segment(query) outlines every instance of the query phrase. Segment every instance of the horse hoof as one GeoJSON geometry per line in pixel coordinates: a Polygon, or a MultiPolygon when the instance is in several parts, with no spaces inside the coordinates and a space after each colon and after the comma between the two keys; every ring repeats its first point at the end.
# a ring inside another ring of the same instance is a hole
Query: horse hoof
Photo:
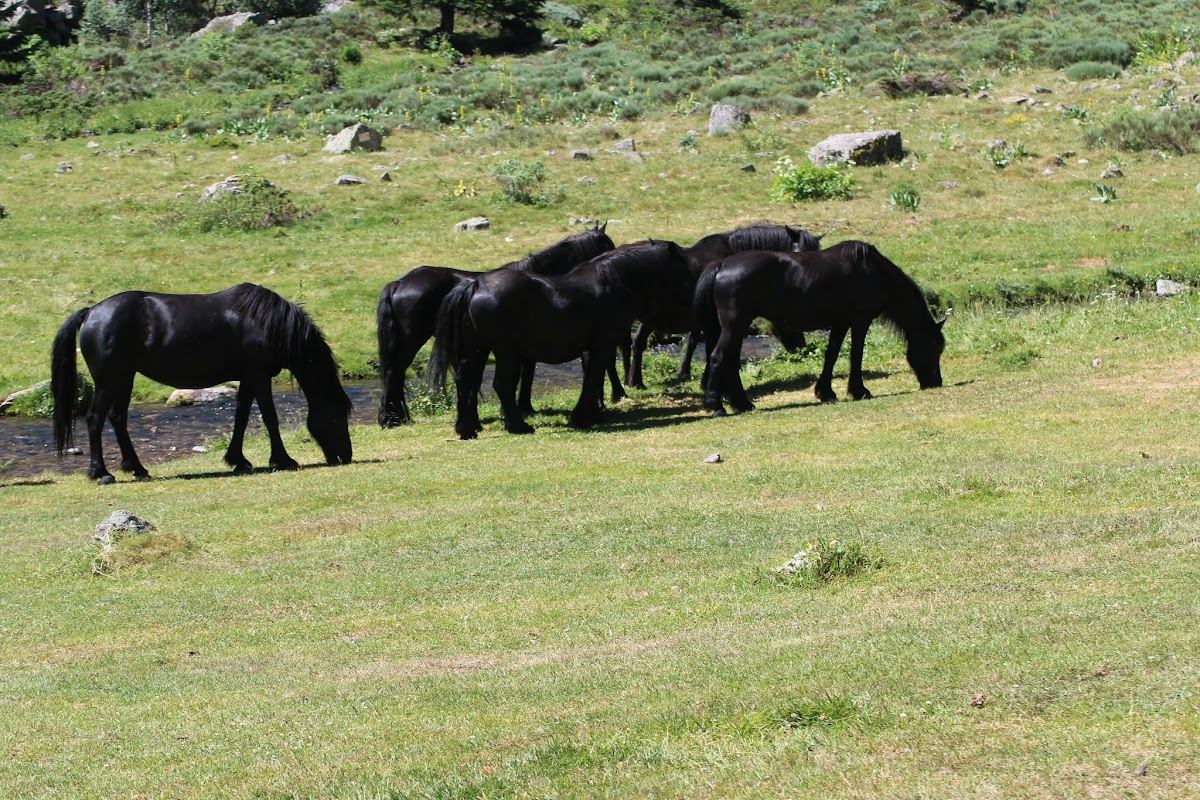
{"type": "Polygon", "coordinates": [[[506,431],[511,434],[523,435],[535,433],[534,427],[527,425],[515,425],[506,427],[506,431]]]}
{"type": "Polygon", "coordinates": [[[836,402],[838,398],[835,393],[831,392],[825,393],[817,392],[816,397],[820,403],[831,403],[836,402]]]}
{"type": "Polygon", "coordinates": [[[250,474],[252,471],[252,465],[248,462],[233,464],[233,474],[240,475],[250,474]]]}
{"type": "Polygon", "coordinates": [[[873,395],[867,390],[865,389],[860,393],[855,393],[853,396],[855,400],[866,400],[873,399],[873,395]]]}
{"type": "Polygon", "coordinates": [[[106,474],[99,477],[98,481],[99,485],[109,485],[115,483],[115,477],[110,474],[106,474]]]}
{"type": "Polygon", "coordinates": [[[299,470],[299,463],[293,460],[291,460],[284,462],[272,462],[271,466],[274,471],[295,471],[299,470]]]}
{"type": "Polygon", "coordinates": [[[712,418],[721,418],[727,416],[726,410],[722,408],[719,408],[712,411],[712,418]]]}
{"type": "Polygon", "coordinates": [[[149,473],[145,471],[133,474],[134,480],[142,482],[151,480],[151,477],[149,473]]]}

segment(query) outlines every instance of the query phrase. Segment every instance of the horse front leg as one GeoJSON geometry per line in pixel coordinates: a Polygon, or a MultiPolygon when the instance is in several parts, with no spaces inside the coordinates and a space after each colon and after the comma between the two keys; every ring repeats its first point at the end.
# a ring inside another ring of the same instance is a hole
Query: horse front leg
{"type": "Polygon", "coordinates": [[[633,388],[645,389],[643,374],[643,359],[647,344],[652,331],[648,323],[640,322],[632,341],[630,356],[626,361],[626,384],[633,388]]]}
{"type": "Polygon", "coordinates": [[[269,462],[271,466],[278,470],[299,470],[299,464],[286,451],[280,432],[278,416],[274,405],[269,376],[252,380],[252,391],[270,441],[270,453],[269,462]]]}
{"type": "Polygon", "coordinates": [[[234,472],[238,474],[245,474],[252,472],[252,464],[245,457],[243,451],[244,436],[247,428],[251,406],[254,401],[254,392],[250,381],[242,381],[239,385],[235,415],[234,427],[230,439],[229,445],[224,456],[224,461],[233,468],[234,472]]]}
{"type": "Polygon", "coordinates": [[[406,374],[415,357],[417,350],[409,347],[405,344],[400,345],[391,364],[381,368],[383,375],[383,392],[378,420],[381,427],[390,428],[411,422],[412,420],[406,397],[406,374]]]}
{"type": "Polygon", "coordinates": [[[102,448],[102,433],[104,422],[112,405],[112,393],[108,386],[108,382],[96,378],[93,398],[85,417],[89,436],[89,459],[88,478],[98,480],[101,485],[107,485],[115,482],[115,478],[108,470],[105,464],[102,448]]]}
{"type": "Polygon", "coordinates": [[[524,418],[536,414],[536,410],[532,405],[532,387],[535,374],[536,362],[529,359],[522,359],[520,363],[520,369],[519,386],[517,402],[518,411],[524,418]]]}
{"type": "Polygon", "coordinates": [[[131,472],[136,480],[150,480],[150,475],[137,456],[127,429],[128,411],[132,389],[132,380],[127,384],[113,391],[112,404],[108,413],[108,418],[111,424],[121,452],[122,458],[120,469],[125,472],[131,472]]]}
{"type": "Polygon", "coordinates": [[[700,332],[694,331],[690,331],[686,338],[684,353],[676,374],[677,379],[682,380],[689,380],[691,376],[691,367],[694,354],[701,336],[700,332]]]}
{"type": "MultiPolygon", "coordinates": [[[[611,388],[611,402],[616,403],[624,399],[628,396],[624,389],[616,364],[615,351],[614,352],[614,357],[606,370],[611,388]]],[[[620,346],[623,354],[628,354],[629,351],[628,344],[620,346]]],[[[601,399],[603,395],[603,384],[601,384],[600,391],[601,399]]],[[[602,401],[600,407],[603,408],[602,401]]]]}
{"type": "Polygon", "coordinates": [[[605,376],[610,370],[615,368],[615,348],[608,346],[603,346],[587,352],[588,358],[584,359],[584,376],[580,397],[570,416],[568,424],[572,427],[584,429],[591,427],[600,419],[605,376]]]}
{"type": "Polygon", "coordinates": [[[848,389],[855,400],[871,399],[872,395],[865,386],[862,375],[862,358],[865,345],[865,338],[871,322],[867,321],[866,323],[855,323],[851,329],[851,356],[848,389]]]}
{"type": "Polygon", "coordinates": [[[509,356],[496,353],[493,386],[500,403],[503,421],[506,431],[515,434],[528,434],[534,432],[534,428],[524,421],[517,399],[518,384],[523,366],[527,360],[514,356],[509,356]]]}
{"type": "Polygon", "coordinates": [[[834,367],[847,331],[847,326],[841,325],[830,329],[822,371],[814,387],[814,394],[821,403],[837,401],[837,397],[832,388],[832,378],[834,367]]]}

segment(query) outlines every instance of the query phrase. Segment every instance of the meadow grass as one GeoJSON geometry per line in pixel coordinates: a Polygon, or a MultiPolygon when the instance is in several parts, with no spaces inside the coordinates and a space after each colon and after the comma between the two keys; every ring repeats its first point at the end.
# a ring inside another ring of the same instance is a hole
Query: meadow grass
{"type": "MultiPolygon", "coordinates": [[[[391,431],[355,428],[356,464],[284,474],[227,475],[217,453],[158,465],[155,482],[96,487],[80,475],[6,485],[0,553],[3,725],[0,782],[4,795],[233,797],[804,796],[1179,796],[1193,789],[1198,727],[1194,575],[1198,480],[1193,387],[1200,370],[1191,341],[1200,306],[1192,296],[1163,302],[1052,306],[1006,315],[977,310],[953,319],[943,389],[920,393],[891,334],[876,332],[866,361],[875,401],[817,406],[810,393],[817,362],[772,367],[747,381],[758,411],[717,421],[704,416],[694,392],[665,399],[654,388],[610,410],[608,425],[584,434],[564,427],[570,394],[547,399],[534,436],[505,435],[488,405],[479,441],[455,442],[447,414],[391,431]],[[881,557],[881,568],[812,587],[785,587],[761,578],[814,536],[856,539],[881,557]],[[90,530],[114,508],[126,508],[155,522],[159,532],[110,575],[92,575],[90,530]],[[997,360],[988,342],[1036,345],[1038,355],[1019,365],[997,360]]],[[[316,449],[293,430],[288,445],[304,464],[320,461],[316,449]]]]}

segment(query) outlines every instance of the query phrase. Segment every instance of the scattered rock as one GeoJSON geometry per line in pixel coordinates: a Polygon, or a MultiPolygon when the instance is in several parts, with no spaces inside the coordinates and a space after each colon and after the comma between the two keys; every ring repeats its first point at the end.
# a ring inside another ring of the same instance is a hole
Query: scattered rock
{"type": "Polygon", "coordinates": [[[637,150],[634,138],[627,138],[616,143],[610,150],[615,153],[622,152],[631,152],[637,150]]]}
{"type": "Polygon", "coordinates": [[[116,510],[105,521],[97,525],[95,530],[94,539],[101,542],[108,543],[118,541],[127,534],[147,532],[156,530],[156,526],[150,522],[140,518],[125,510],[116,510]]]}
{"type": "Polygon", "coordinates": [[[1007,141],[1002,139],[990,139],[985,141],[985,147],[994,150],[1003,150],[1007,149],[1008,145],[1007,141]]]}
{"type": "Polygon", "coordinates": [[[581,217],[569,216],[569,225],[592,225],[593,220],[587,217],[581,217]]]}
{"type": "Polygon", "coordinates": [[[1123,171],[1115,164],[1109,164],[1101,175],[1101,179],[1106,179],[1123,177],[1124,175],[1123,171]]]}
{"type": "Polygon", "coordinates": [[[703,463],[709,464],[722,463],[723,459],[720,453],[713,453],[704,459],[703,463]]]}
{"type": "Polygon", "coordinates": [[[971,706],[975,708],[982,708],[987,704],[987,700],[984,694],[980,693],[973,696],[970,701],[971,706]]]}
{"type": "Polygon", "coordinates": [[[86,146],[89,149],[96,149],[100,147],[99,143],[93,141],[89,141],[86,146]]]}
{"type": "Polygon", "coordinates": [[[393,182],[393,178],[388,171],[384,171],[380,176],[380,182],[393,182]]]}
{"type": "Polygon", "coordinates": [[[209,451],[207,447],[198,445],[191,448],[193,452],[200,453],[206,453],[209,451]]]}
{"type": "Polygon", "coordinates": [[[741,167],[740,171],[744,173],[756,173],[756,168],[754,164],[748,164],[741,167]]]}
{"type": "Polygon", "coordinates": [[[889,78],[878,81],[878,85],[881,91],[889,97],[894,98],[922,95],[929,96],[938,96],[964,93],[964,88],[960,83],[946,73],[942,72],[932,76],[911,73],[907,73],[897,78],[889,78]]]}
{"type": "Polygon", "coordinates": [[[1092,366],[1098,368],[1103,366],[1103,360],[1098,357],[1093,359],[1092,366]]]}
{"type": "Polygon", "coordinates": [[[1142,762],[1134,771],[1135,776],[1143,777],[1148,774],[1148,763],[1142,762]]]}
{"type": "Polygon", "coordinates": [[[1200,59],[1196,52],[1192,51],[1187,51],[1173,64],[1174,69],[1179,70],[1195,62],[1200,59]]]}
{"type": "Polygon", "coordinates": [[[1033,89],[1033,93],[1038,94],[1053,94],[1052,90],[1046,87],[1042,86],[1035,86],[1033,89]]]}
{"type": "Polygon", "coordinates": [[[49,388],[49,381],[43,381],[28,388],[19,390],[11,393],[2,401],[0,401],[0,414],[6,413],[10,406],[11,406],[22,397],[34,394],[47,392],[49,388]]]}
{"type": "Polygon", "coordinates": [[[1000,102],[1007,105],[1029,105],[1037,103],[1031,98],[1024,95],[1017,95],[1000,98],[1000,102]]]}
{"type": "Polygon", "coordinates": [[[166,405],[170,407],[188,406],[200,403],[216,402],[236,396],[238,390],[234,387],[221,385],[213,387],[197,389],[178,389],[172,392],[166,401],[166,405]]]}
{"type": "Polygon", "coordinates": [[[6,210],[4,206],[0,204],[0,220],[4,219],[8,215],[6,210]]]}
{"type": "MultiPolygon", "coordinates": [[[[223,180],[210,185],[203,190],[200,198],[202,202],[216,199],[226,194],[234,194],[242,192],[242,176],[238,175],[234,175],[228,177],[223,180]]],[[[268,187],[272,186],[268,181],[268,187]]]]}
{"type": "Polygon", "coordinates": [[[320,13],[325,14],[333,14],[338,12],[355,6],[354,0],[331,0],[323,5],[320,13]]]}
{"type": "Polygon", "coordinates": [[[1055,174],[1055,170],[1051,168],[1047,168],[1043,170],[1042,174],[1047,176],[1055,174]]]}
{"type": "Polygon", "coordinates": [[[959,183],[955,181],[943,181],[940,185],[944,188],[949,189],[958,187],[959,183]]]}
{"type": "Polygon", "coordinates": [[[271,159],[272,163],[278,163],[282,164],[287,163],[293,160],[292,156],[288,154],[282,154],[271,159]]]}
{"type": "Polygon", "coordinates": [[[581,183],[587,185],[593,185],[597,183],[598,179],[594,176],[582,176],[576,182],[581,183]]]}
{"type": "Polygon", "coordinates": [[[1090,163],[1088,159],[1084,158],[1080,158],[1082,159],[1078,159],[1076,163],[1081,166],[1086,165],[1090,163]]]}
{"type": "Polygon", "coordinates": [[[711,108],[708,129],[709,136],[726,134],[740,129],[751,122],[751,117],[749,113],[735,106],[720,104],[716,104],[711,108]]]}
{"type": "Polygon", "coordinates": [[[627,161],[640,162],[644,161],[645,159],[644,155],[639,152],[626,151],[622,154],[627,161]]]}
{"type": "Polygon", "coordinates": [[[338,177],[335,181],[335,185],[341,186],[350,185],[360,185],[368,183],[367,179],[357,176],[349,174],[345,174],[338,177]]]}
{"type": "Polygon", "coordinates": [[[337,154],[358,151],[376,152],[382,149],[382,134],[366,125],[361,123],[357,123],[344,129],[337,134],[331,137],[324,147],[322,151],[337,154]]]}
{"type": "Polygon", "coordinates": [[[883,130],[879,131],[834,135],[820,142],[809,151],[808,158],[820,168],[835,163],[851,162],[860,166],[876,165],[903,158],[903,150],[900,131],[896,130],[883,130]]]}
{"type": "Polygon", "coordinates": [[[572,160],[578,160],[585,161],[592,160],[592,154],[587,150],[573,150],[569,152],[568,157],[572,160]]]}
{"type": "Polygon", "coordinates": [[[1157,279],[1155,286],[1155,293],[1161,297],[1172,296],[1186,292],[1188,288],[1186,284],[1167,279],[1157,279]]]}
{"type": "Polygon", "coordinates": [[[64,174],[73,172],[73,164],[69,161],[61,161],[55,171],[58,174],[64,174]]]}
{"type": "Polygon", "coordinates": [[[454,231],[459,232],[477,230],[484,230],[490,228],[490,222],[488,218],[484,217],[474,217],[457,223],[454,227],[454,231]]]}
{"type": "Polygon", "coordinates": [[[33,154],[29,153],[23,155],[19,157],[21,161],[27,161],[33,159],[33,154]]]}
{"type": "Polygon", "coordinates": [[[229,33],[247,24],[263,25],[266,21],[265,15],[257,12],[240,12],[224,16],[215,17],[202,28],[192,34],[192,38],[198,38],[210,33],[229,33]]]}

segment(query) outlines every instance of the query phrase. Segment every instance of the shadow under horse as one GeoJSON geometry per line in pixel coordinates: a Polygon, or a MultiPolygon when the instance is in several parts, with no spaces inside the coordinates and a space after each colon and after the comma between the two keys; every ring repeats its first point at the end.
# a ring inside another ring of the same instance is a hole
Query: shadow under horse
{"type": "Polygon", "coordinates": [[[862,380],[862,358],[867,330],[878,316],[894,326],[907,341],[907,359],[922,389],[942,386],[940,359],[946,343],[941,329],[945,320],[935,320],[918,285],[872,245],[859,241],[846,241],[820,251],[791,253],[751,252],[733,255],[707,268],[698,281],[695,296],[695,311],[710,347],[703,383],[705,407],[716,416],[724,416],[723,397],[739,412],[754,409],[739,375],[741,344],[755,317],[766,317],[783,345],[791,350],[803,343],[803,332],[827,328],[830,332],[822,371],[813,388],[821,402],[837,400],[831,384],[833,369],[847,331],[852,338],[848,388],[854,400],[872,397],[862,380]]]}
{"type": "Polygon", "coordinates": [[[271,392],[271,379],[286,368],[292,372],[308,402],[307,428],[331,465],[349,463],[353,455],[348,423],[352,405],[340,382],[337,364],[322,334],[303,309],[261,286],[245,283],[213,294],[169,294],[133,291],[117,294],[67,317],[53,343],[51,389],[54,402],[55,447],[60,457],[72,442],[77,388],[76,338],[96,388],[86,416],[90,448],[89,477],[107,485],[115,480],[105,466],[100,439],[105,419],[109,420],[121,451],[121,469],[142,480],[151,477],[138,458],[126,428],[135,372],[175,388],[202,388],[230,381],[239,381],[234,429],[224,459],[237,472],[249,472],[252,466],[243,453],[243,441],[252,402],[257,404],[270,440],[270,464],[278,469],[297,469],[299,464],[286,453],[271,392]]]}
{"type": "MultiPolygon", "coordinates": [[[[378,420],[381,427],[388,428],[411,421],[405,390],[405,375],[419,350],[435,333],[438,311],[445,297],[456,287],[479,276],[480,272],[447,267],[418,266],[383,288],[377,308],[377,334],[380,370],[383,390],[378,420]]],[[[498,268],[547,275],[561,275],[596,256],[614,249],[615,245],[605,232],[606,225],[596,227],[568,237],[542,250],[498,268]]],[[[532,363],[522,369],[520,404],[525,412],[532,413],[531,402],[533,367],[532,363]]]]}
{"type": "Polygon", "coordinates": [[[435,345],[430,359],[429,378],[432,387],[443,387],[448,369],[454,368],[457,398],[456,433],[463,439],[474,439],[481,428],[477,399],[488,352],[495,354],[494,388],[500,400],[505,429],[511,433],[531,433],[534,429],[524,421],[515,396],[520,365],[525,362],[563,363],[588,354],[580,397],[568,420],[573,427],[588,428],[600,419],[604,374],[614,366],[616,348],[628,339],[631,323],[658,308],[677,309],[690,303],[688,261],[682,249],[673,242],[653,241],[624,245],[591,260],[560,277],[504,270],[490,271],[460,285],[447,296],[439,316],[435,345]]]}
{"type": "MultiPolygon", "coordinates": [[[[729,232],[710,234],[684,250],[689,260],[692,288],[708,264],[737,253],[754,250],[777,251],[814,251],[820,249],[820,238],[805,230],[785,225],[771,225],[759,224],[736,229],[729,232]]],[[[625,382],[629,387],[645,389],[642,369],[643,355],[652,332],[669,333],[688,333],[684,353],[676,374],[679,381],[690,378],[692,360],[700,336],[699,325],[690,305],[681,316],[674,318],[664,316],[642,319],[633,338],[631,349],[625,364],[625,382]]]]}

